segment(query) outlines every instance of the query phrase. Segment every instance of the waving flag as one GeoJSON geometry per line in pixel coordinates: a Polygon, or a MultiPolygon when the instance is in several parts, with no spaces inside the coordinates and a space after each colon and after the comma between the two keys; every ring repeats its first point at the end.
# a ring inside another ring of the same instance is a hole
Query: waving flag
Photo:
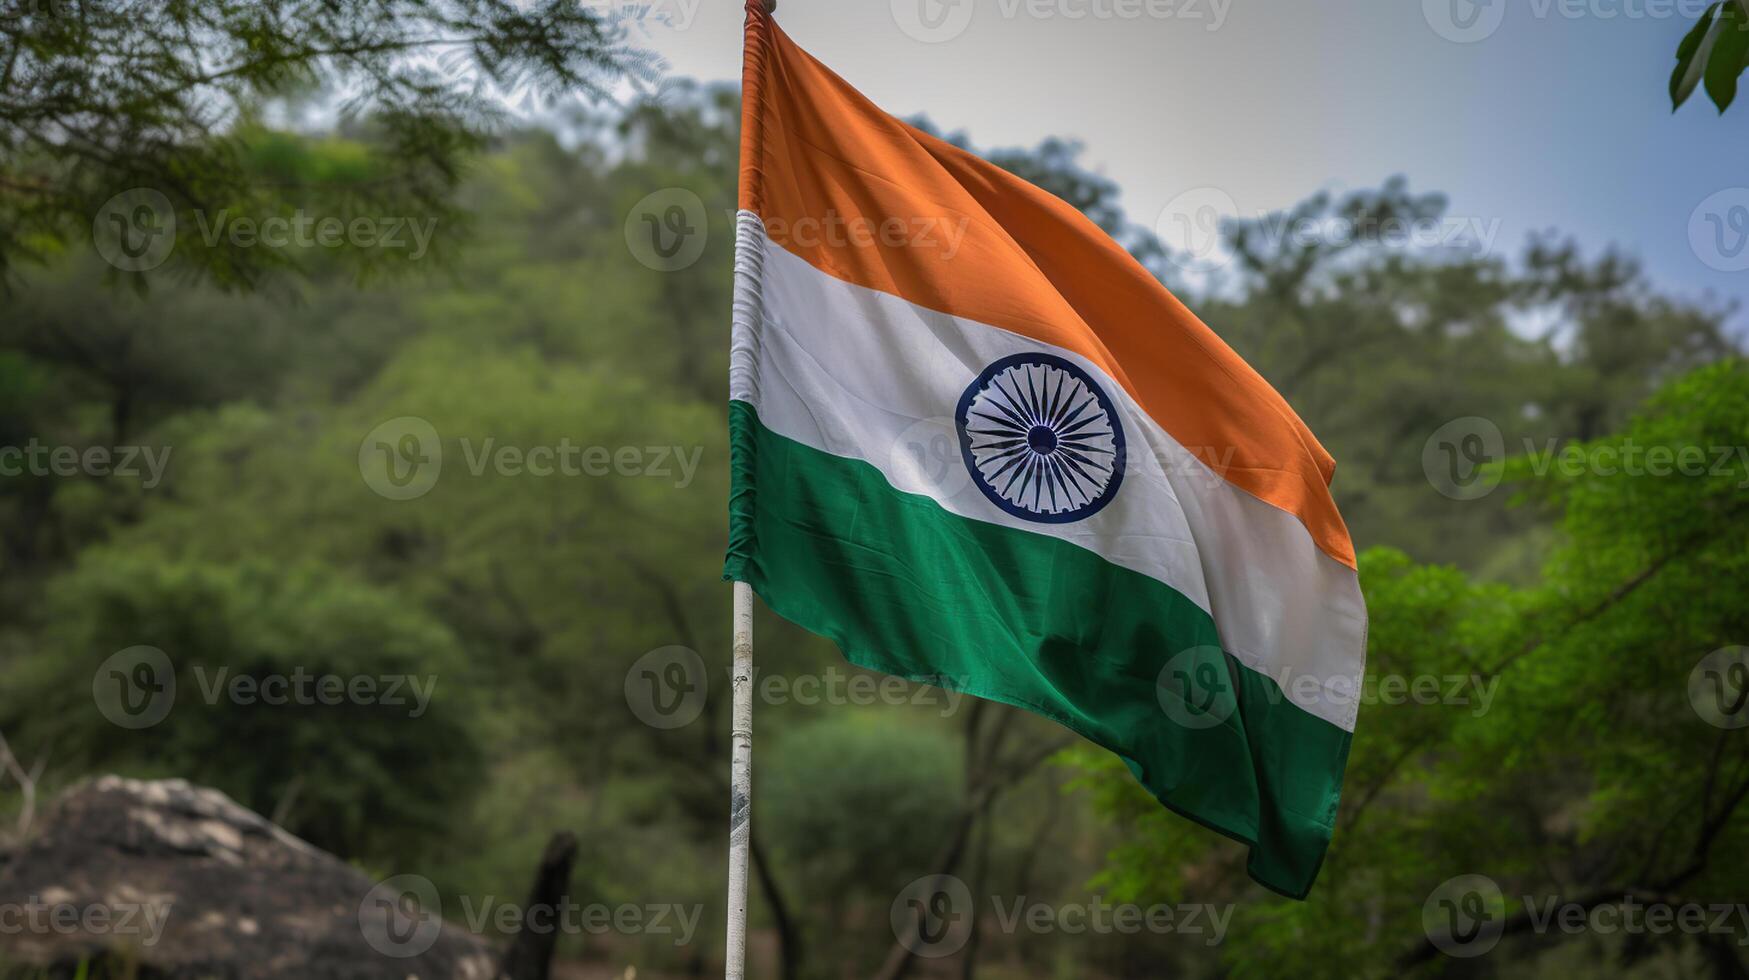
{"type": "Polygon", "coordinates": [[[1261,884],[1296,899],[1308,894],[1331,836],[1363,671],[1366,621],[1351,542],[1328,488],[1335,464],[1283,399],[1121,247],[1070,205],[983,160],[890,117],[791,42],[757,0],[748,4],[730,420],[734,465],[726,578],[747,582],[777,614],[835,641],[849,660],[868,669],[935,683],[1039,713],[1118,754],[1162,805],[1250,846],[1249,872],[1261,884]]]}

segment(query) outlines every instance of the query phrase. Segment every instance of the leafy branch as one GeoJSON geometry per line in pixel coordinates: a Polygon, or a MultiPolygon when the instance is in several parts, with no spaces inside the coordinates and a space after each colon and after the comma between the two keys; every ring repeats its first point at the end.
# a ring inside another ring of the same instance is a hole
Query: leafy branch
{"type": "Polygon", "coordinates": [[[1739,77],[1749,65],[1749,7],[1744,0],[1725,0],[1710,6],[1678,47],[1677,64],[1670,81],[1670,93],[1674,110],[1680,108],[1703,82],[1707,93],[1721,114],[1729,107],[1736,97],[1739,77]]]}

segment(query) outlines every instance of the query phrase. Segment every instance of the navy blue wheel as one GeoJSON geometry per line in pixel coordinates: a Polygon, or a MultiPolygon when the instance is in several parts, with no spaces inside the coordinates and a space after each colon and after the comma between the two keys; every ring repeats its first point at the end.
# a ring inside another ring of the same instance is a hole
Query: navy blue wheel
{"type": "Polygon", "coordinates": [[[1091,374],[1062,357],[1045,353],[1025,353],[1002,358],[985,368],[962,395],[955,419],[964,461],[980,490],[1000,509],[1024,520],[1047,523],[1066,523],[1086,519],[1109,503],[1119,489],[1125,462],[1125,437],[1114,404],[1091,374]]]}

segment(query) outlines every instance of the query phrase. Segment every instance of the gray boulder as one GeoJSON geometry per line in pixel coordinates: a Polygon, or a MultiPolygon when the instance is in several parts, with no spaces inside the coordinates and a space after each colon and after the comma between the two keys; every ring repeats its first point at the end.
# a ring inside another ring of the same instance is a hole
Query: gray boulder
{"type": "Polygon", "coordinates": [[[175,780],[143,781],[108,776],[75,785],[36,821],[37,830],[22,846],[0,855],[0,965],[30,967],[33,975],[70,975],[82,960],[130,966],[142,980],[262,980],[294,977],[340,980],[491,980],[497,969],[497,954],[480,939],[446,924],[414,898],[430,883],[411,875],[381,883],[291,835],[218,791],[175,780]]]}

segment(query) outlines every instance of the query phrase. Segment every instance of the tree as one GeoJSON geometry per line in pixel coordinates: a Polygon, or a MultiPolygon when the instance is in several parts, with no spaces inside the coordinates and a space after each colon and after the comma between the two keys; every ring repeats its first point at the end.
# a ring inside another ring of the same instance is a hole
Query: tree
{"type": "MultiPolygon", "coordinates": [[[[1738,816],[1749,790],[1749,743],[1707,711],[1715,693],[1727,724],[1749,694],[1749,677],[1724,669],[1694,693],[1710,652],[1725,649],[1749,632],[1740,597],[1749,580],[1749,461],[1740,456],[1749,417],[1749,364],[1729,360],[1675,380],[1615,435],[1572,446],[1562,459],[1520,457],[1506,467],[1528,502],[1558,513],[1562,537],[1533,588],[1476,583],[1452,568],[1416,565],[1399,552],[1374,548],[1362,556],[1361,575],[1370,615],[1367,688],[1375,697],[1363,701],[1333,845],[1311,902],[1252,901],[1238,849],[1158,813],[1101,760],[1091,781],[1102,809],[1127,823],[1135,837],[1114,853],[1104,879],[1119,892],[1246,896],[1224,955],[1235,975],[1356,975],[1388,975],[1441,958],[1424,928],[1422,908],[1443,881],[1465,874],[1486,875],[1506,898],[1499,914],[1506,960],[1544,955],[1563,938],[1558,932],[1512,942],[1533,932],[1542,899],[1590,909],[1632,901],[1684,905],[1736,900],[1749,850],[1749,824],[1738,816]],[[1464,699],[1391,703],[1386,679],[1457,678],[1464,699]]],[[[1625,966],[1705,937],[1643,937],[1607,949],[1625,966]]],[[[1716,978],[1741,975],[1735,955],[1713,960],[1716,978]]]]}
{"type": "MultiPolygon", "coordinates": [[[[442,635],[440,705],[457,669],[477,688],[466,730],[480,758],[479,791],[435,802],[447,826],[422,842],[420,869],[447,895],[514,895],[550,830],[578,830],[576,901],[720,906],[727,799],[727,589],[719,580],[728,461],[722,427],[737,116],[733,87],[671,84],[621,111],[580,112],[560,132],[503,129],[464,173],[449,202],[468,222],[466,259],[436,274],[353,289],[357,258],[292,248],[300,275],[263,276],[254,292],[153,274],[149,294],[102,288],[108,266],[71,248],[28,276],[0,329],[0,448],[38,441],[80,449],[136,444],[172,452],[161,483],[98,474],[0,473],[0,665],[12,681],[0,723],[28,777],[58,723],[90,723],[94,664],[140,637],[153,609],[190,638],[161,648],[207,670],[267,642],[225,632],[224,616],[331,634],[343,604],[416,635],[442,635]],[[625,683],[645,652],[674,644],[696,651],[709,691],[689,725],[653,728],[628,703],[625,683]],[[708,218],[698,261],[669,272],[639,262],[626,235],[644,197],[662,190],[695,194],[708,218]],[[442,446],[441,476],[413,500],[379,495],[384,423],[413,416],[432,425],[442,446]],[[527,452],[563,443],[614,450],[678,446],[697,461],[688,478],[669,454],[664,475],[531,473],[527,452]],[[33,698],[16,685],[54,662],[50,649],[78,658],[33,698]]],[[[1589,812],[1563,766],[1501,767],[1501,796],[1482,799],[1474,850],[1459,847],[1473,817],[1462,795],[1493,772],[1448,779],[1451,752],[1500,750],[1487,726],[1537,720],[1503,702],[1540,665],[1599,655],[1556,646],[1561,630],[1505,670],[1490,711],[1373,705],[1362,718],[1339,842],[1377,842],[1332,854],[1330,923],[1261,901],[1221,953],[1177,937],[1002,936],[987,898],[1081,903],[1098,889],[1144,901],[1252,899],[1222,844],[1147,805],[1128,810],[1129,773],[1096,771],[1084,792],[1061,792],[1082,771],[1053,754],[1069,736],[1048,721],[989,702],[968,701],[960,712],[761,702],[755,724],[772,757],[755,793],[753,926],[779,933],[780,977],[822,973],[849,947],[829,930],[854,927],[874,945],[891,939],[878,895],[862,894],[838,921],[815,898],[850,873],[816,863],[792,823],[812,789],[831,789],[845,837],[888,840],[910,879],[935,870],[960,875],[981,901],[984,923],[951,967],[964,977],[1013,966],[1063,975],[1264,972],[1303,944],[1385,963],[1416,954],[1420,924],[1410,916],[1441,868],[1524,854],[1534,821],[1513,811],[1589,812]],[[826,763],[807,749],[817,734],[860,761],[810,782],[826,763]],[[859,807],[855,773],[876,773],[893,798],[859,807]],[[908,816],[947,801],[946,819],[919,830],[908,816]],[[1086,883],[1113,846],[1108,883],[1086,883]]],[[[1285,221],[1383,230],[1393,218],[1443,220],[1438,196],[1394,182],[1253,218],[1229,284],[1181,294],[1288,396],[1340,461],[1335,488],[1361,543],[1397,546],[1366,553],[1376,672],[1464,674],[1587,597],[1549,558],[1570,503],[1447,500],[1430,490],[1420,455],[1430,430],[1458,415],[1483,415],[1535,448],[1622,431],[1650,391],[1731,349],[1719,336],[1724,312],[1668,300],[1618,255],[1543,240],[1519,261],[1373,241],[1279,235],[1285,221]]],[[[1146,236],[1125,218],[1116,186],[1086,172],[1070,145],[989,154],[1076,204],[1147,258],[1146,236]]],[[[365,115],[331,134],[258,126],[240,144],[285,166],[293,191],[382,148],[365,115]]],[[[660,936],[586,938],[583,954],[664,972],[708,972],[720,948],[714,911],[686,949],[660,936]]],[[[849,671],[829,643],[761,614],[760,679],[849,671]]],[[[43,790],[107,765],[146,766],[138,756],[67,751],[53,745],[43,790]]],[[[373,798],[380,774],[322,760],[337,798],[373,798]]],[[[293,721],[266,711],[188,730],[253,733],[293,721]]],[[[1661,504],[1629,531],[1649,541],[1674,524],[1661,504]]],[[[248,791],[269,814],[288,793],[272,783],[248,791]]],[[[1563,871],[1586,868],[1562,837],[1549,847],[1563,871]]],[[[888,955],[890,974],[928,972],[922,960],[888,955]]],[[[383,756],[385,727],[363,741],[359,758],[383,756]]],[[[344,847],[378,858],[382,846],[336,834],[344,847]]],[[[1659,591],[1659,604],[1686,617],[1688,597],[1659,591]]],[[[1728,826],[1708,866],[1733,854],[1728,826]]],[[[359,650],[343,669],[375,672],[359,650]]],[[[1710,869],[1692,893],[1730,876],[1710,869]]]]}
{"type": "Polygon", "coordinates": [[[172,248],[187,269],[224,287],[253,288],[268,271],[294,264],[293,257],[222,236],[210,241],[200,230],[227,215],[288,218],[308,209],[325,217],[456,216],[447,201],[463,175],[466,155],[480,147],[501,110],[493,95],[508,90],[599,95],[627,73],[647,74],[648,57],[626,47],[623,27],[571,0],[180,0],[146,4],[109,0],[5,0],[0,9],[0,283],[7,283],[19,260],[41,262],[88,232],[116,250],[111,260],[135,277],[172,248]],[[311,167],[298,141],[273,138],[261,125],[265,103],[320,91],[335,99],[359,140],[311,167]]]}
{"type": "Polygon", "coordinates": [[[960,803],[961,775],[953,739],[947,731],[923,727],[894,731],[878,718],[850,709],[794,728],[773,745],[760,790],[759,813],[765,838],[772,843],[791,899],[816,912],[808,923],[816,975],[852,972],[867,976],[871,959],[886,951],[882,933],[859,945],[844,940],[850,923],[884,920],[893,897],[913,878],[931,871],[938,843],[949,835],[960,803]]]}
{"type": "Polygon", "coordinates": [[[333,569],[310,563],[288,571],[251,561],[227,566],[124,552],[95,555],[52,588],[37,649],[10,666],[0,725],[27,756],[50,752],[62,771],[114,771],[149,777],[178,776],[216,787],[310,841],[343,856],[380,861],[411,860],[445,834],[453,810],[463,807],[482,786],[481,754],[471,732],[479,720],[467,664],[450,630],[383,591],[347,581],[333,569]]]}

